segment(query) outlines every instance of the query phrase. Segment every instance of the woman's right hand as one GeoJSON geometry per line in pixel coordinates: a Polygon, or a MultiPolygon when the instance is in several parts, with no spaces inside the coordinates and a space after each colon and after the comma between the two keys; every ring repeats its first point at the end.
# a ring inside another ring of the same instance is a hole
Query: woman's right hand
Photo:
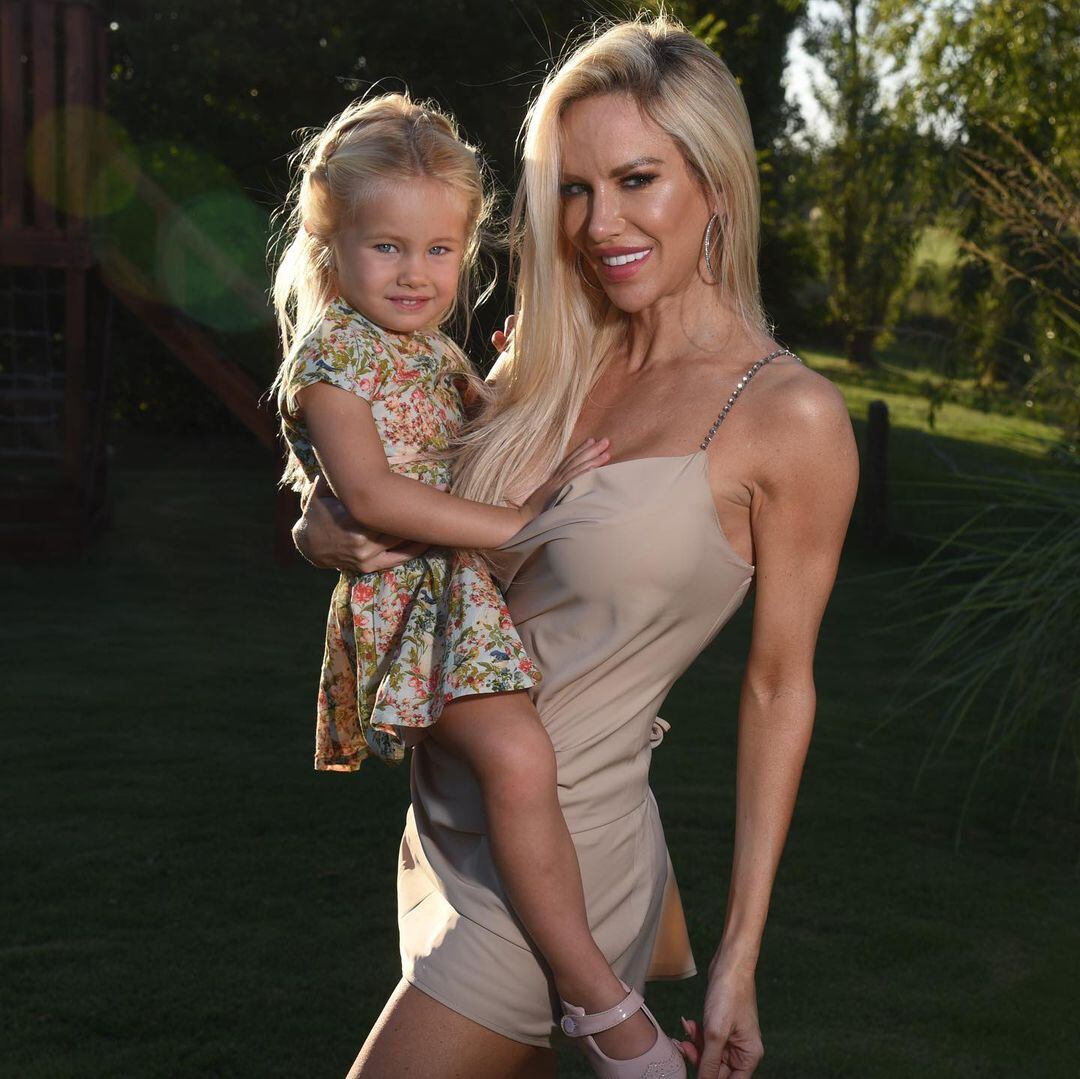
{"type": "Polygon", "coordinates": [[[540,514],[548,502],[563,486],[578,475],[601,466],[609,461],[610,457],[608,450],[610,443],[606,437],[598,440],[589,438],[566,456],[551,477],[528,497],[523,504],[523,508],[534,517],[540,514]]]}
{"type": "Polygon", "coordinates": [[[422,543],[405,543],[397,537],[368,533],[352,519],[343,505],[331,495],[322,493],[322,489],[316,489],[304,503],[304,512],[292,528],[293,543],[305,559],[319,568],[333,568],[343,572],[356,574],[380,571],[400,565],[423,553],[428,547],[422,543]]]}

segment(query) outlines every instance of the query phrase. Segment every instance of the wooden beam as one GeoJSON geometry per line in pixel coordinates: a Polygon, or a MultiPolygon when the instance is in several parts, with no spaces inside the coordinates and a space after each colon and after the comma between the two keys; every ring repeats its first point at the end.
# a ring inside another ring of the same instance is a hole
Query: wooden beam
{"type": "Polygon", "coordinates": [[[277,425],[268,408],[261,403],[265,392],[243,368],[219,352],[211,338],[196,324],[176,309],[147,299],[153,292],[153,287],[135,266],[114,250],[103,257],[102,266],[106,281],[118,299],[142,321],[174,355],[222,401],[233,415],[268,449],[277,453],[277,425]]]}

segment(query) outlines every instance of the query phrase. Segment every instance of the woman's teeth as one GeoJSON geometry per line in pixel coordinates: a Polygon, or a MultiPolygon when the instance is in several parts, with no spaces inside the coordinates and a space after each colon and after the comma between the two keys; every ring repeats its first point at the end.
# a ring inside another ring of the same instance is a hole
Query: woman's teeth
{"type": "Polygon", "coordinates": [[[608,266],[621,266],[632,262],[639,261],[649,254],[649,249],[632,254],[607,257],[601,257],[601,261],[608,266]]]}

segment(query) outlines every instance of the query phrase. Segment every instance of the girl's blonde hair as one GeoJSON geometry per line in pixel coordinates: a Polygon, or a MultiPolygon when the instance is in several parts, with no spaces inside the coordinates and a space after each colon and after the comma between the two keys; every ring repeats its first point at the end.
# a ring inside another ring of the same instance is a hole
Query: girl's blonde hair
{"type": "Polygon", "coordinates": [[[513,344],[494,369],[496,390],[461,443],[453,491],[464,497],[492,503],[517,500],[549,475],[565,454],[581,409],[605,362],[626,332],[627,319],[600,291],[583,283],[573,247],[560,229],[561,119],[571,103],[602,94],[627,95],[677,144],[712,205],[721,207],[722,230],[717,263],[717,301],[730,307],[749,330],[762,331],[768,325],[761,305],[757,266],[760,197],[755,150],[747,110],[737,82],[721,59],[677,22],[663,15],[614,25],[577,48],[546,80],[523,126],[524,166],[513,210],[512,248],[517,282],[513,344]]]}
{"type": "MultiPolygon", "coordinates": [[[[321,130],[309,136],[289,160],[297,174],[282,212],[286,217],[278,238],[284,249],[274,274],[272,293],[285,360],[297,344],[318,325],[326,305],[336,296],[331,245],[339,228],[361,211],[365,200],[397,179],[420,177],[440,181],[465,197],[468,210],[466,241],[458,294],[442,320],[448,319],[459,306],[468,313],[485,230],[494,205],[479,152],[462,139],[452,118],[430,102],[414,103],[407,93],[394,93],[354,101],[321,130]]],[[[489,285],[477,302],[481,301],[494,285],[489,285]]]]}

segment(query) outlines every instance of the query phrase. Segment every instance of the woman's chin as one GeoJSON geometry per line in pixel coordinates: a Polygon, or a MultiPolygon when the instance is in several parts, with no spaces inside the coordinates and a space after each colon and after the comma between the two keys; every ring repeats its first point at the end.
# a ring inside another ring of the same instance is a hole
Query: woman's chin
{"type": "Polygon", "coordinates": [[[659,297],[657,290],[642,283],[628,282],[620,284],[606,284],[604,290],[609,301],[622,312],[632,315],[649,308],[659,297]]]}

